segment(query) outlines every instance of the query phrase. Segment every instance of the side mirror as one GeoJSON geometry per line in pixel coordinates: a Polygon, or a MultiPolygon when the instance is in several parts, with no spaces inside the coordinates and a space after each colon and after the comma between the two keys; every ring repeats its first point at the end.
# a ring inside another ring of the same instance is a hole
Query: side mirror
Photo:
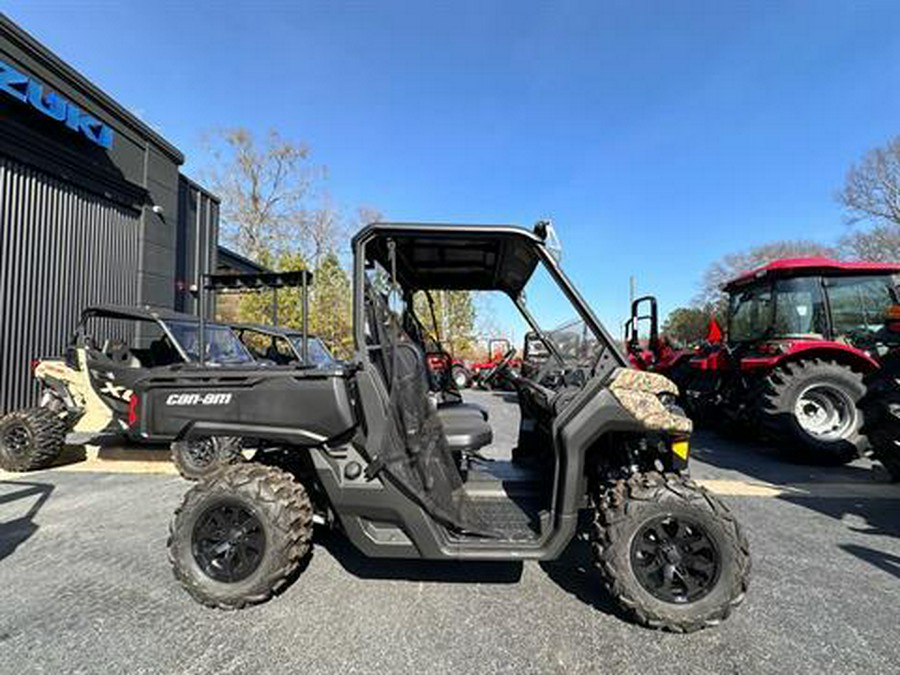
{"type": "Polygon", "coordinates": [[[656,298],[652,296],[644,296],[634,300],[631,309],[631,317],[626,333],[628,340],[628,349],[635,352],[639,351],[640,347],[639,325],[641,321],[649,321],[648,349],[656,356],[658,356],[660,346],[658,322],[658,307],[656,298]],[[641,314],[641,307],[645,304],[649,306],[648,314],[641,314]]]}
{"type": "Polygon", "coordinates": [[[534,226],[533,231],[538,237],[542,239],[548,251],[557,264],[561,264],[562,254],[562,246],[551,220],[540,220],[534,226]]]}

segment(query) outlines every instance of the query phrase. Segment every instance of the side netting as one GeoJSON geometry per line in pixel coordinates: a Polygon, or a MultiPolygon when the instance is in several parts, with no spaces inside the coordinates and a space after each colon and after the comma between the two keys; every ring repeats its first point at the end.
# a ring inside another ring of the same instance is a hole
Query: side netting
{"type": "Polygon", "coordinates": [[[493,536],[488,525],[482,521],[466,493],[454,458],[447,443],[439,417],[430,403],[425,358],[419,347],[405,336],[384,303],[375,301],[373,305],[379,327],[384,331],[380,338],[383,361],[388,367],[390,383],[389,418],[377,461],[389,478],[439,522],[462,533],[493,536]]]}

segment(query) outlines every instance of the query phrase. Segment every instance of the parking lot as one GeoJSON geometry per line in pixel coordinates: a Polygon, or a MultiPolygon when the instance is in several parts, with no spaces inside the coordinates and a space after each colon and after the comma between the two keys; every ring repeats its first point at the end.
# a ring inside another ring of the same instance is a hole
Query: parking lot
{"type": "MultiPolygon", "coordinates": [[[[884,473],[865,459],[837,469],[786,464],[764,446],[736,443],[702,431],[695,436],[693,474],[732,505],[751,540],[754,569],[750,592],[744,605],[722,626],[686,636],[658,633],[628,624],[617,613],[592,574],[588,545],[575,540],[562,560],[546,563],[464,565],[365,559],[337,534],[318,530],[313,554],[299,579],[276,600],[241,612],[212,611],[195,604],[173,579],[166,558],[167,521],[189,485],[173,474],[162,453],[114,454],[34,474],[0,474],[0,587],[4,588],[0,621],[3,673],[91,673],[398,672],[837,673],[894,673],[900,660],[900,486],[888,484],[884,473]]],[[[511,409],[500,394],[474,392],[501,417],[511,409]]]]}

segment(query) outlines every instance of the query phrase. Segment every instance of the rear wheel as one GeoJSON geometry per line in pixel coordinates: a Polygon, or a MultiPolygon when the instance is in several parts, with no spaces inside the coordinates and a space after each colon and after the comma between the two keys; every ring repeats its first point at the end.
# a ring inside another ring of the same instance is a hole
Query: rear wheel
{"type": "Polygon", "coordinates": [[[460,365],[454,365],[451,370],[453,380],[458,390],[459,389],[464,389],[470,387],[470,376],[466,368],[460,365]]]}
{"type": "Polygon", "coordinates": [[[174,442],[171,446],[171,459],[182,477],[188,480],[199,480],[211,476],[225,467],[243,461],[240,438],[232,437],[213,437],[174,442]]]}
{"type": "Polygon", "coordinates": [[[311,502],[305,489],[288,474],[275,468],[248,463],[225,468],[219,474],[199,483],[188,492],[170,524],[169,557],[175,576],[193,598],[204,605],[226,609],[236,609],[262,602],[282,590],[297,570],[310,548],[313,530],[311,502]]]}
{"type": "Polygon", "coordinates": [[[861,432],[863,417],[857,406],[866,391],[862,374],[846,366],[833,361],[814,359],[784,364],[770,374],[763,383],[758,410],[764,431],[789,454],[808,462],[826,464],[846,463],[858,457],[866,445],[866,438],[861,432]]]}
{"type": "Polygon", "coordinates": [[[66,424],[51,410],[44,408],[35,408],[9,413],[0,420],[0,468],[9,471],[20,472],[47,468],[56,460],[63,448],[67,429],[66,424]]]}
{"type": "Polygon", "coordinates": [[[897,378],[898,374],[896,366],[885,368],[872,376],[867,394],[860,405],[865,417],[865,430],[871,443],[873,457],[883,465],[893,482],[900,482],[900,382],[897,378]]]}
{"type": "Polygon", "coordinates": [[[649,627],[677,632],[690,632],[720,623],[742,602],[749,583],[750,566],[749,545],[729,509],[704,489],[677,475],[651,472],[620,481],[598,496],[593,529],[594,558],[608,590],[621,607],[639,623],[649,627]]]}

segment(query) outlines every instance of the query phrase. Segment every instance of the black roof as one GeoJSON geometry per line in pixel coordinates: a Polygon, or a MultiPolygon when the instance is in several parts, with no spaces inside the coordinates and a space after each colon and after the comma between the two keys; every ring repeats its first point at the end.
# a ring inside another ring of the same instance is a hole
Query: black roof
{"type": "MultiPolygon", "coordinates": [[[[91,317],[97,317],[154,322],[159,321],[178,321],[196,323],[200,320],[194,315],[163,308],[155,308],[148,306],[126,306],[107,304],[86,307],[82,313],[82,320],[91,317]]],[[[210,322],[206,325],[223,325],[215,322],[210,322]]]]}
{"type": "Polygon", "coordinates": [[[537,247],[543,245],[543,239],[533,232],[515,225],[472,225],[429,223],[373,223],[360,230],[353,239],[354,248],[366,242],[366,258],[377,262],[387,270],[391,269],[388,240],[395,242],[398,280],[407,289],[490,290],[502,290],[515,296],[528,281],[538,261],[537,247]]]}

